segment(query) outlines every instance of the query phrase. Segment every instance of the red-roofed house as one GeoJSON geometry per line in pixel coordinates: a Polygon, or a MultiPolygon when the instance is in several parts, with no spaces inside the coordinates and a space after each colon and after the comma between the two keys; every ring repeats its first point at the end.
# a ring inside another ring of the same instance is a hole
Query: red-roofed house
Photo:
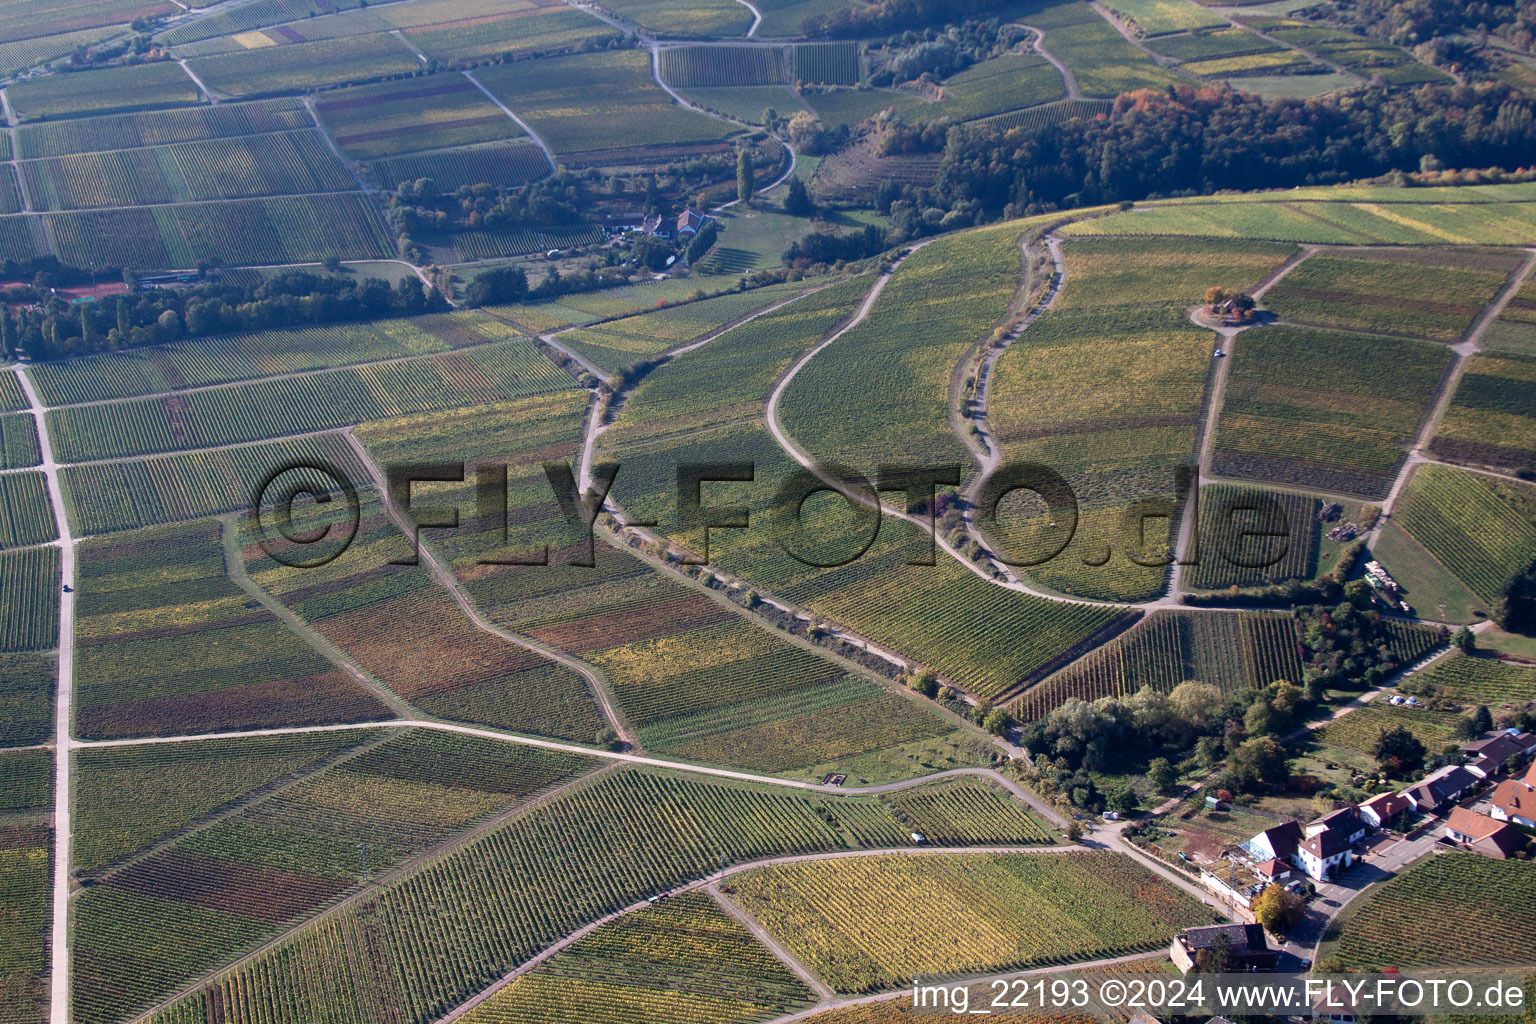
{"type": "Polygon", "coordinates": [[[1536,827],[1536,764],[1523,779],[1508,779],[1501,783],[1493,792],[1490,799],[1490,816],[1494,819],[1528,827],[1536,827]]]}
{"type": "Polygon", "coordinates": [[[1445,830],[1447,837],[1477,853],[1498,859],[1509,859],[1526,846],[1526,838],[1513,827],[1461,807],[1454,807],[1451,812],[1445,830]]]}
{"type": "Polygon", "coordinates": [[[1376,828],[1383,828],[1397,818],[1411,806],[1407,798],[1400,794],[1388,792],[1377,795],[1359,805],[1359,813],[1362,820],[1376,828]]]}

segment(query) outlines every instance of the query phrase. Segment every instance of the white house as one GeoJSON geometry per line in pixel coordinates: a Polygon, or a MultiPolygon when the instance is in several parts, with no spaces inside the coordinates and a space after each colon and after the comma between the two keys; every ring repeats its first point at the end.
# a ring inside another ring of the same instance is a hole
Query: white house
{"type": "Polygon", "coordinates": [[[1360,818],[1374,828],[1383,828],[1412,806],[1407,798],[1399,793],[1380,793],[1357,806],[1360,818]]]}
{"type": "Polygon", "coordinates": [[[1303,838],[1301,827],[1294,821],[1289,821],[1260,832],[1242,844],[1241,848],[1257,863],[1271,860],[1290,861],[1303,838]]]}
{"type": "Polygon", "coordinates": [[[1368,829],[1367,823],[1361,818],[1354,806],[1346,806],[1333,811],[1308,824],[1305,829],[1305,835],[1310,838],[1329,830],[1337,832],[1346,844],[1351,846],[1363,839],[1368,829]]]}
{"type": "Polygon", "coordinates": [[[1326,880],[1338,872],[1349,868],[1354,860],[1351,843],[1347,842],[1344,833],[1334,829],[1326,829],[1304,840],[1299,846],[1293,860],[1304,873],[1316,880],[1326,880]]]}
{"type": "Polygon", "coordinates": [[[1493,819],[1530,828],[1536,828],[1536,764],[1532,764],[1522,779],[1507,779],[1495,789],[1490,799],[1490,815],[1493,819]]]}

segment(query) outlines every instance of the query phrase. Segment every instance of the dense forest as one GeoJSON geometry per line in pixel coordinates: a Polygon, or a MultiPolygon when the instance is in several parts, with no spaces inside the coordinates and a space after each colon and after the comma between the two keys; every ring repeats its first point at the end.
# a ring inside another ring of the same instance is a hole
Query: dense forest
{"type": "MultiPolygon", "coordinates": [[[[1485,86],[1425,86],[1409,91],[1369,90],[1325,100],[1266,100],[1236,91],[1181,86],[1123,94],[1106,117],[1073,120],[1036,131],[953,128],[946,134],[939,177],[934,189],[901,188],[892,183],[880,190],[880,206],[893,214],[894,238],[910,237],[1000,217],[1157,196],[1326,184],[1439,167],[1512,169],[1530,164],[1536,153],[1536,127],[1530,102],[1511,87],[1485,86]]],[[[924,148],[924,130],[896,127],[889,148],[900,151],[924,148]]]]}

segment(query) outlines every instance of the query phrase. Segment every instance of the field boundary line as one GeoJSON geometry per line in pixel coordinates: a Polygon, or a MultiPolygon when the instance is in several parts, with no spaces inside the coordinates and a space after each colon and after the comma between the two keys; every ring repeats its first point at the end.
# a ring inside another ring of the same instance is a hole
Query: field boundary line
{"type": "Polygon", "coordinates": [[[214,91],[209,88],[191,68],[185,59],[179,58],[175,61],[208,102],[210,106],[219,104],[226,98],[222,92],[215,96],[214,91]]]}
{"type": "Polygon", "coordinates": [[[469,81],[506,115],[517,124],[544,153],[550,167],[550,172],[543,177],[548,177],[556,172],[559,166],[555,153],[544,139],[525,121],[481,82],[470,70],[465,70],[461,73],[469,81]]]}
{"type": "Polygon", "coordinates": [[[53,847],[52,921],[50,935],[50,984],[49,1017],[51,1024],[70,1024],[70,972],[69,917],[73,794],[71,768],[74,662],[76,550],[44,407],[31,380],[19,363],[12,367],[29,402],[37,432],[44,476],[61,552],[55,703],[53,847]]]}
{"type": "MultiPolygon", "coordinates": [[[[927,856],[977,853],[1016,854],[1061,854],[1090,852],[1081,847],[1065,846],[975,846],[900,847],[860,850],[827,851],[820,853],[778,856],[732,865],[701,878],[688,881],[665,891],[668,896],[703,889],[710,890],[727,876],[750,870],[782,864],[857,857],[911,855],[927,856]]],[[[653,905],[647,897],[612,912],[583,926],[540,952],[464,1003],[436,1019],[434,1024],[450,1024],[489,999],[520,977],[606,924],[653,905]]],[[[826,1009],[825,1005],[820,1004],[804,1012],[813,1013],[826,1009]]],[[[1161,955],[1161,951],[1137,956],[1161,955]]],[[[1056,969],[1069,969],[1070,965],[1056,969]]]]}
{"type": "MultiPolygon", "coordinates": [[[[1070,971],[1078,971],[1163,957],[1167,955],[1165,948],[1159,950],[1128,954],[1118,957],[1051,965],[1003,974],[979,975],[945,980],[946,987],[958,985],[969,987],[997,982],[1007,982],[1030,977],[1043,976],[1070,971]]],[[[866,995],[836,998],[813,1007],[766,1021],[762,1024],[794,1024],[831,1011],[855,1006],[894,1001],[911,995],[911,988],[905,988],[866,995]]]]}
{"type": "Polygon", "coordinates": [[[1032,44],[1032,48],[1054,66],[1062,76],[1068,100],[1084,100],[1083,96],[1074,74],[1064,62],[1046,48],[1044,42],[1046,34],[1045,29],[1022,22],[1015,22],[1013,23],[1034,33],[1036,37],[1032,44]]]}
{"type": "Polygon", "coordinates": [[[364,899],[390,883],[484,834],[524,810],[531,810],[573,787],[611,770],[613,766],[602,766],[523,799],[491,817],[467,828],[393,865],[353,891],[320,906],[294,921],[279,933],[248,949],[236,959],[220,965],[199,975],[176,992],[128,1019],[135,1022],[147,1022],[156,1014],[178,1001],[190,996],[214,979],[249,963],[265,952],[280,945],[302,929],[364,899]]]}
{"type": "Polygon", "coordinates": [[[423,714],[364,668],[274,595],[258,584],[246,571],[238,533],[238,512],[220,516],[222,541],[227,576],[242,590],[257,601],[280,621],[287,629],[380,700],[401,719],[422,718],[423,714]]]}
{"type": "MultiPolygon", "coordinates": [[[[1225,357],[1213,358],[1197,425],[1196,458],[1197,481],[1181,510],[1178,534],[1175,538],[1174,554],[1164,596],[1153,607],[1183,607],[1179,598],[1183,591],[1183,573],[1191,547],[1197,545],[1199,525],[1196,507],[1199,487],[1217,483],[1208,473],[1213,458],[1219,417],[1224,404],[1226,387],[1230,378],[1234,350],[1241,334],[1257,324],[1238,326],[1213,325],[1200,322],[1198,318],[1202,307],[1196,305],[1187,315],[1196,327],[1214,332],[1225,357]]],[[[1256,301],[1319,250],[1315,247],[1303,246],[1279,267],[1264,278],[1249,294],[1256,301]]]]}
{"type": "Polygon", "coordinates": [[[1431,444],[1453,402],[1460,383],[1473,357],[1482,352],[1481,339],[1487,328],[1500,317],[1510,302],[1536,269],[1536,248],[1527,248],[1527,259],[1512,272],[1501,290],[1482,312],[1463,340],[1450,348],[1456,357],[1441,384],[1440,388],[1386,497],[1381,503],[1382,513],[1377,523],[1366,537],[1367,544],[1374,545],[1386,520],[1391,518],[1417,466],[1430,461],[1424,454],[1431,444]]]}
{"type": "MultiPolygon", "coordinates": [[[[415,360],[429,360],[436,357],[526,339],[522,336],[504,338],[491,338],[481,342],[445,349],[439,352],[406,354],[330,367],[321,367],[305,370],[298,370],[165,391],[150,392],[145,394],[101,399],[44,407],[50,411],[119,404],[172,395],[189,395],[272,381],[287,380],[314,375],[377,367],[415,360]]],[[[346,425],[282,436],[301,436],[345,430],[346,425]]],[[[321,327],[371,323],[388,321],[354,321],[328,325],[307,325],[321,327]]],[[[66,464],[77,465],[87,462],[117,461],[135,456],[123,456],[118,458],[91,460],[66,464]]],[[[161,346],[143,346],[142,349],[118,350],[128,352],[157,349],[161,346]]],[[[83,359],[97,358],[111,353],[100,353],[74,358],[83,359]]],[[[231,442],[218,447],[228,447],[257,442],[231,442]]],[[[226,340],[233,335],[215,335],[213,340],[226,340]]],[[[177,449],[183,451],[204,449],[177,449]]],[[[504,321],[496,320],[506,326],[504,321]]]]}
{"type": "Polygon", "coordinates": [[[722,910],[743,925],[754,938],[795,974],[824,1002],[834,998],[834,992],[802,963],[759,922],[746,910],[725,896],[719,887],[719,881],[710,881],[702,887],[722,910]]]}
{"type": "MultiPolygon", "coordinates": [[[[764,422],[782,449],[796,462],[849,501],[871,507],[866,496],[849,492],[846,486],[797,445],[779,421],[778,408],[782,396],[797,375],[815,356],[853,330],[867,319],[886,285],[909,256],[929,244],[930,240],[912,246],[876,279],[857,315],[841,328],[799,357],[780,378],[770,393],[764,412],[764,422]]],[[[1116,602],[1066,597],[1036,590],[1024,584],[1000,580],[972,561],[963,557],[939,531],[934,529],[935,544],[959,564],[989,584],[1058,603],[1132,609],[1139,606],[1116,602]]],[[[882,512],[911,523],[926,531],[926,524],[901,510],[885,507],[882,501],[882,512]]]]}
{"type": "MultiPolygon", "coordinates": [[[[316,774],[345,763],[371,750],[405,730],[381,729],[384,734],[372,740],[367,740],[325,758],[309,766],[300,768],[279,779],[233,800],[228,805],[201,816],[181,828],[126,856],[117,859],[84,876],[95,881],[104,881],[172,846],[181,840],[204,831],[221,821],[267,802],[316,774]]],[[[84,890],[77,889],[72,898],[84,890]]]]}
{"type": "Polygon", "coordinates": [[[574,671],[582,676],[609,726],[624,742],[638,749],[638,739],[633,729],[618,709],[605,675],[595,667],[560,650],[495,625],[485,618],[453,573],[420,536],[415,523],[396,505],[381,471],[353,430],[349,427],[344,434],[371,478],[383,508],[398,528],[414,541],[418,557],[460,609],[472,626],[574,671]]]}
{"type": "Polygon", "coordinates": [[[369,194],[376,194],[377,190],[370,187],[363,179],[357,168],[357,162],[348,159],[331,133],[318,116],[312,95],[306,94],[300,100],[314,127],[327,148],[350,175],[360,189],[369,194]]]}

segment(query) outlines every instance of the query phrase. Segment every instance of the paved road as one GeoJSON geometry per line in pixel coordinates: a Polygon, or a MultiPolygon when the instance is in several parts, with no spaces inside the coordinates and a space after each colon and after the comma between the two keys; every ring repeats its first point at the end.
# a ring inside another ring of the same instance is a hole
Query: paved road
{"type": "Polygon", "coordinates": [[[69,1017],[69,964],[68,919],[72,833],[72,797],[71,774],[73,654],[75,618],[76,551],[60,482],[59,464],[55,461],[45,408],[28,375],[19,364],[13,368],[28,400],[38,435],[49,500],[60,540],[62,584],[60,594],[55,730],[53,898],[52,896],[50,1024],[67,1024],[69,1017]]]}
{"type": "Polygon", "coordinates": [[[1309,902],[1303,922],[1288,935],[1282,948],[1294,956],[1315,961],[1319,945],[1332,919],[1347,905],[1373,884],[1383,881],[1433,850],[1437,839],[1443,832],[1437,819],[1434,824],[1422,826],[1414,839],[1396,841],[1380,853],[1371,853],[1333,881],[1317,884],[1317,895],[1309,902]]]}

